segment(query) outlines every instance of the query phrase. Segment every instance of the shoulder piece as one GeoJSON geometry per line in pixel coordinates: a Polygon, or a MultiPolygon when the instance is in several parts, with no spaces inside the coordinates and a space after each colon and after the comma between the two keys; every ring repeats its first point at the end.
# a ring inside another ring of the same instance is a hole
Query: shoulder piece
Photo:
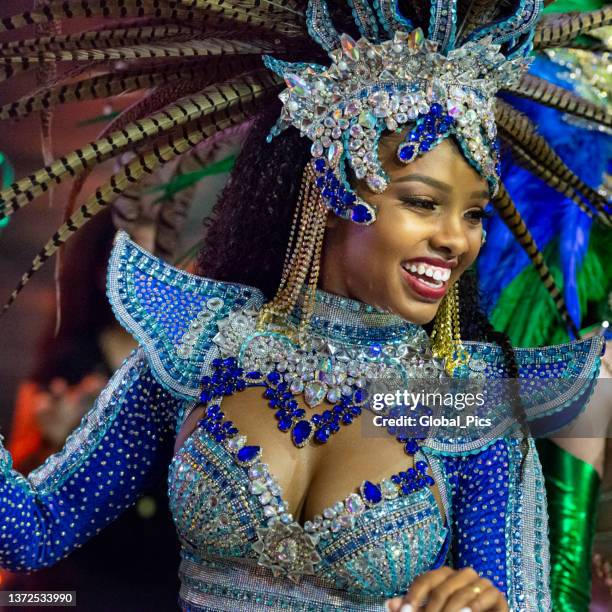
{"type": "MultiPolygon", "coordinates": [[[[518,387],[528,426],[533,437],[540,437],[549,435],[570,423],[586,408],[597,382],[601,360],[605,347],[605,340],[601,335],[564,344],[535,348],[518,348],[514,350],[519,372],[518,387]]],[[[457,429],[435,428],[435,434],[429,436],[423,445],[435,452],[454,454],[463,454],[480,451],[498,438],[511,435],[519,426],[507,399],[512,383],[501,348],[494,344],[478,342],[465,342],[464,346],[471,356],[468,365],[463,367],[458,377],[480,382],[489,399],[479,414],[492,419],[492,427],[479,430],[474,426],[471,432],[457,437],[457,429]]]]}
{"type": "Polygon", "coordinates": [[[184,272],[165,263],[132,242],[126,232],[120,231],[117,235],[109,264],[107,290],[111,305],[118,320],[135,338],[144,349],[153,372],[159,383],[178,396],[190,400],[198,398],[202,371],[217,354],[211,339],[218,332],[217,323],[235,309],[261,306],[265,298],[260,290],[245,285],[215,281],[184,272]]]}

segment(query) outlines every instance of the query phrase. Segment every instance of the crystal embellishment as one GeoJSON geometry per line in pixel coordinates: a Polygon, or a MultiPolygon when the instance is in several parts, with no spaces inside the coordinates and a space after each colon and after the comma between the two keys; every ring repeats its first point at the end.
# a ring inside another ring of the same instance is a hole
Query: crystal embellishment
{"type": "Polygon", "coordinates": [[[322,559],[316,549],[316,538],[309,534],[295,521],[287,525],[280,521],[276,521],[270,527],[261,527],[257,529],[258,540],[253,544],[253,548],[259,555],[258,564],[270,569],[275,577],[285,576],[294,582],[299,583],[303,575],[314,575],[316,564],[322,559]]]}

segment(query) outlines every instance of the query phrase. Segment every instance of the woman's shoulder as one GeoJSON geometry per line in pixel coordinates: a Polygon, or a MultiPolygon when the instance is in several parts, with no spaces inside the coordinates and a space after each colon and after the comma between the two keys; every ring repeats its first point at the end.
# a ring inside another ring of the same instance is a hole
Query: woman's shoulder
{"type": "Polygon", "coordinates": [[[118,231],[108,267],[107,292],[112,308],[118,320],[143,348],[155,377],[166,388],[177,396],[190,400],[198,398],[202,373],[208,363],[218,355],[212,339],[218,330],[218,323],[234,310],[261,306],[265,298],[260,290],[245,285],[217,281],[191,274],[167,264],[134,243],[125,231],[118,231]]]}

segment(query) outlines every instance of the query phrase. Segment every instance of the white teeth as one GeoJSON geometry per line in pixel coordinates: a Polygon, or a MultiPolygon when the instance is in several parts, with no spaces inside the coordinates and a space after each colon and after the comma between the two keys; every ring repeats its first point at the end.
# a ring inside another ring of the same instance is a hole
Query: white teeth
{"type": "MultiPolygon", "coordinates": [[[[435,281],[447,282],[451,275],[451,269],[432,266],[419,262],[418,264],[414,263],[411,263],[405,266],[408,271],[431,278],[435,281]]],[[[431,286],[439,287],[441,283],[437,283],[431,286]]],[[[426,282],[422,278],[421,281],[426,282]]]]}

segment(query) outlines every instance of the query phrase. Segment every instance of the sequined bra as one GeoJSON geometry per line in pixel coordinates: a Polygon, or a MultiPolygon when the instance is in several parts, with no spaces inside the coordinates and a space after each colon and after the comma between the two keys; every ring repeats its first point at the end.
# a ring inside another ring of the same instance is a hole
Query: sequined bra
{"type": "MultiPolygon", "coordinates": [[[[440,565],[470,566],[504,592],[512,611],[549,610],[547,524],[544,483],[532,440],[525,455],[517,438],[503,437],[490,440],[466,440],[441,436],[423,441],[416,457],[427,464],[438,487],[446,518],[446,523],[428,487],[398,495],[380,485],[381,500],[366,505],[360,491],[332,505],[311,525],[282,521],[287,505],[275,479],[265,468],[265,451],[248,466],[239,457],[247,440],[240,436],[221,441],[204,428],[198,426],[173,456],[174,438],[199,399],[202,378],[212,371],[214,361],[222,357],[218,337],[228,331],[227,316],[261,307],[263,296],[256,288],[199,278],[167,266],[132,243],[124,233],[119,233],[110,263],[108,292],[118,320],[138,339],[140,347],[115,375],[62,449],[26,478],[12,470],[11,457],[0,445],[0,496],[4,501],[0,521],[0,567],[21,572],[51,565],[88,540],[126,508],[170,465],[168,480],[170,504],[182,548],[180,606],[182,610],[384,610],[384,599],[403,594],[415,576],[440,565]],[[282,517],[272,524],[270,514],[282,517]]],[[[545,422],[552,414],[573,418],[587,403],[598,373],[601,338],[552,347],[515,350],[520,376],[531,380],[558,376],[567,381],[562,394],[526,399],[525,408],[530,422],[545,422]]],[[[312,322],[329,339],[373,345],[378,338],[401,344],[406,336],[406,322],[354,301],[325,294],[319,302],[312,322]]],[[[505,375],[504,359],[499,347],[484,343],[468,343],[474,375],[494,380],[505,375]]]]}
{"type": "MultiPolygon", "coordinates": [[[[272,608],[279,609],[291,599],[293,609],[304,609],[308,599],[300,603],[288,594],[297,587],[285,577],[274,578],[274,570],[263,571],[256,563],[261,554],[252,546],[258,541],[268,557],[288,560],[300,556],[314,566],[316,581],[335,594],[332,598],[301,575],[298,582],[303,590],[314,589],[332,610],[344,596],[342,608],[359,610],[382,609],[381,596],[389,597],[396,593],[405,592],[415,576],[446,560],[448,529],[443,525],[435,499],[429,489],[388,500],[375,508],[367,508],[356,494],[325,509],[322,520],[315,528],[324,533],[314,544],[310,534],[294,522],[290,527],[279,523],[277,529],[265,529],[266,518],[277,511],[270,502],[281,493],[277,483],[262,461],[245,468],[234,461],[235,454],[216,441],[201,428],[197,428],[173,458],[169,475],[169,492],[171,507],[183,549],[181,572],[183,595],[190,601],[205,601],[208,595],[219,595],[219,587],[225,587],[224,596],[237,602],[264,596],[271,602],[273,590],[280,588],[272,608]],[[219,585],[207,572],[239,558],[245,579],[252,574],[267,576],[267,580],[246,589],[238,583],[219,585]]],[[[287,502],[281,500],[281,511],[287,502]]]]}

